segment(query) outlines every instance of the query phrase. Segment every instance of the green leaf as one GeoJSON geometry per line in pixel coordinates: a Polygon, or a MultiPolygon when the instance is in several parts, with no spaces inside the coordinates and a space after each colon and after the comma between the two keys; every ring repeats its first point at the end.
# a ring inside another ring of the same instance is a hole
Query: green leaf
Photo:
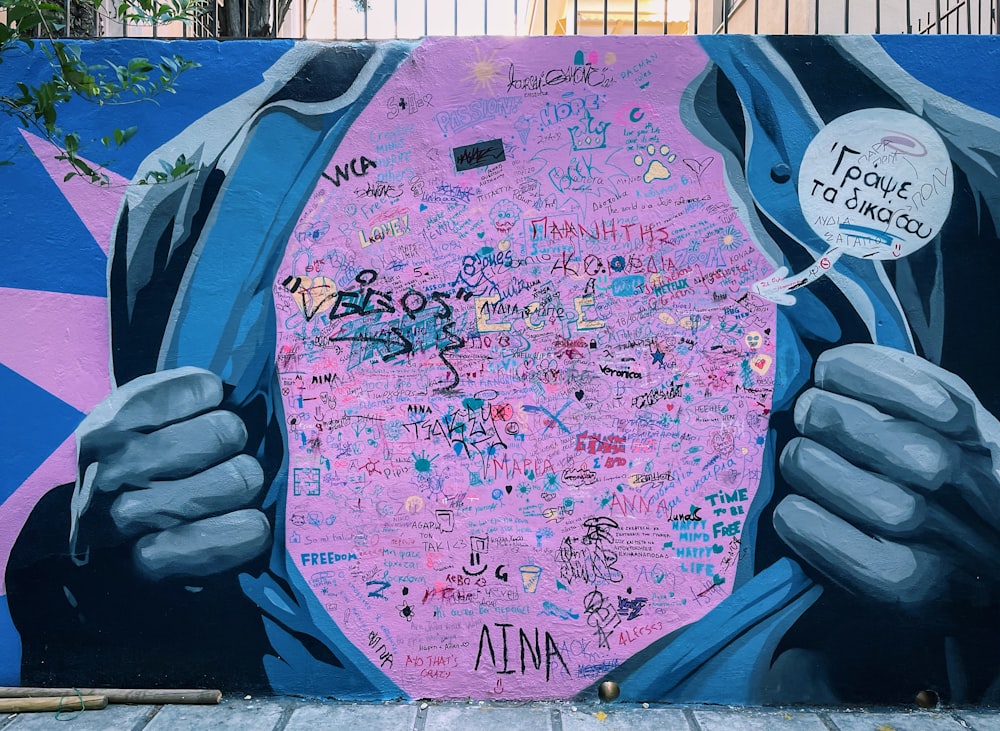
{"type": "Polygon", "coordinates": [[[138,128],[134,126],[122,130],[117,128],[113,132],[113,138],[116,146],[120,146],[124,144],[134,136],[138,130],[138,128]]]}
{"type": "MultiPolygon", "coordinates": [[[[97,184],[109,184],[109,176],[80,157],[87,146],[100,144],[106,149],[123,146],[137,134],[139,128],[131,126],[85,140],[76,131],[65,132],[59,128],[61,106],[75,97],[99,105],[154,101],[160,93],[175,93],[179,77],[183,72],[199,67],[196,63],[176,54],[152,60],[142,57],[131,58],[120,65],[111,62],[91,64],[83,60],[81,47],[52,37],[53,29],[60,25],[64,11],[60,0],[0,0],[0,11],[6,13],[0,24],[0,64],[5,60],[6,52],[16,47],[30,51],[34,46],[30,33],[46,37],[48,42],[40,46],[51,67],[51,77],[33,84],[12,79],[8,81],[8,94],[0,93],[0,107],[27,129],[35,129],[62,150],[56,157],[72,166],[66,181],[77,175],[97,184]]],[[[198,7],[200,0],[123,0],[119,7],[126,12],[140,11],[153,21],[198,7]]],[[[181,156],[175,165],[166,164],[163,171],[145,175],[145,182],[166,182],[190,172],[194,167],[181,156]]]]}
{"type": "Polygon", "coordinates": [[[49,105],[42,110],[42,117],[43,117],[46,130],[50,132],[54,132],[56,121],[56,111],[53,106],[49,105]]]}

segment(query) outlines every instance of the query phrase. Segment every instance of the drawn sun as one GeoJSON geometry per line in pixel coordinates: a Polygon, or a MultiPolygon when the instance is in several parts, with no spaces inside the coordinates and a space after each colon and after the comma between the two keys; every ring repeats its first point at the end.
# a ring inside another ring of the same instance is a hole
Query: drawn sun
{"type": "Polygon", "coordinates": [[[722,248],[729,250],[737,248],[743,243],[743,239],[742,234],[739,229],[733,226],[728,226],[725,231],[722,237],[721,244],[722,248]]]}
{"type": "Polygon", "coordinates": [[[492,51],[488,58],[484,58],[481,53],[479,47],[476,47],[476,61],[464,63],[471,72],[461,80],[466,81],[471,80],[475,82],[475,92],[481,88],[485,89],[491,96],[495,95],[492,84],[501,78],[501,69],[498,63],[494,61],[496,50],[492,51]]]}

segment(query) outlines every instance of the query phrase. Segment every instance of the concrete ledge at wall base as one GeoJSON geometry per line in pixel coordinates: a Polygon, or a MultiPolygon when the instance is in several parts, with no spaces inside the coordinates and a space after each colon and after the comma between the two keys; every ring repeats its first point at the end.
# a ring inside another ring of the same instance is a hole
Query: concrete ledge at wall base
{"type": "MultiPolygon", "coordinates": [[[[233,699],[211,706],[138,706],[112,705],[103,710],[61,715],[60,720],[72,719],[71,731],[311,731],[315,729],[337,729],[367,731],[553,731],[1000,731],[1000,709],[944,709],[922,710],[874,708],[736,708],[716,706],[677,706],[617,704],[526,703],[522,704],[432,703],[353,704],[284,698],[233,699]]],[[[61,727],[52,712],[0,716],[0,731],[40,731],[61,727]]]]}

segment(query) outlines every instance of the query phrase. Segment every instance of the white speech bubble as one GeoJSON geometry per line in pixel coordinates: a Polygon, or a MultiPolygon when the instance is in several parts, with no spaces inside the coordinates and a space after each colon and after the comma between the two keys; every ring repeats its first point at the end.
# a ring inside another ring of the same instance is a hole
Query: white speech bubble
{"type": "Polygon", "coordinates": [[[807,148],[799,172],[798,191],[802,211],[811,228],[831,247],[858,258],[891,259],[907,256],[927,244],[938,234],[950,210],[954,185],[951,159],[939,134],[921,118],[899,110],[876,108],[852,112],[833,120],[820,131],[807,148]]]}

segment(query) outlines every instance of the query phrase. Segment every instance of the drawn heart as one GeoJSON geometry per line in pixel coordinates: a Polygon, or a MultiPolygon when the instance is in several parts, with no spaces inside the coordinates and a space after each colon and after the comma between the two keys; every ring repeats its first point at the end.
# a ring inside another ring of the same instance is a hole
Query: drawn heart
{"type": "Polygon", "coordinates": [[[578,401],[582,400],[584,396],[585,395],[583,390],[577,390],[574,394],[578,401]]]}
{"type": "Polygon", "coordinates": [[[292,294],[297,305],[307,322],[329,306],[333,305],[338,293],[336,283],[331,279],[324,276],[314,277],[293,275],[286,278],[282,283],[283,287],[292,294]]]}
{"type": "Polygon", "coordinates": [[[682,160],[685,165],[699,178],[710,165],[714,161],[714,157],[708,156],[701,159],[696,159],[686,158],[682,160]]]}
{"type": "Polygon", "coordinates": [[[506,493],[509,495],[511,494],[513,489],[513,485],[506,485],[505,488],[506,493]]]}

